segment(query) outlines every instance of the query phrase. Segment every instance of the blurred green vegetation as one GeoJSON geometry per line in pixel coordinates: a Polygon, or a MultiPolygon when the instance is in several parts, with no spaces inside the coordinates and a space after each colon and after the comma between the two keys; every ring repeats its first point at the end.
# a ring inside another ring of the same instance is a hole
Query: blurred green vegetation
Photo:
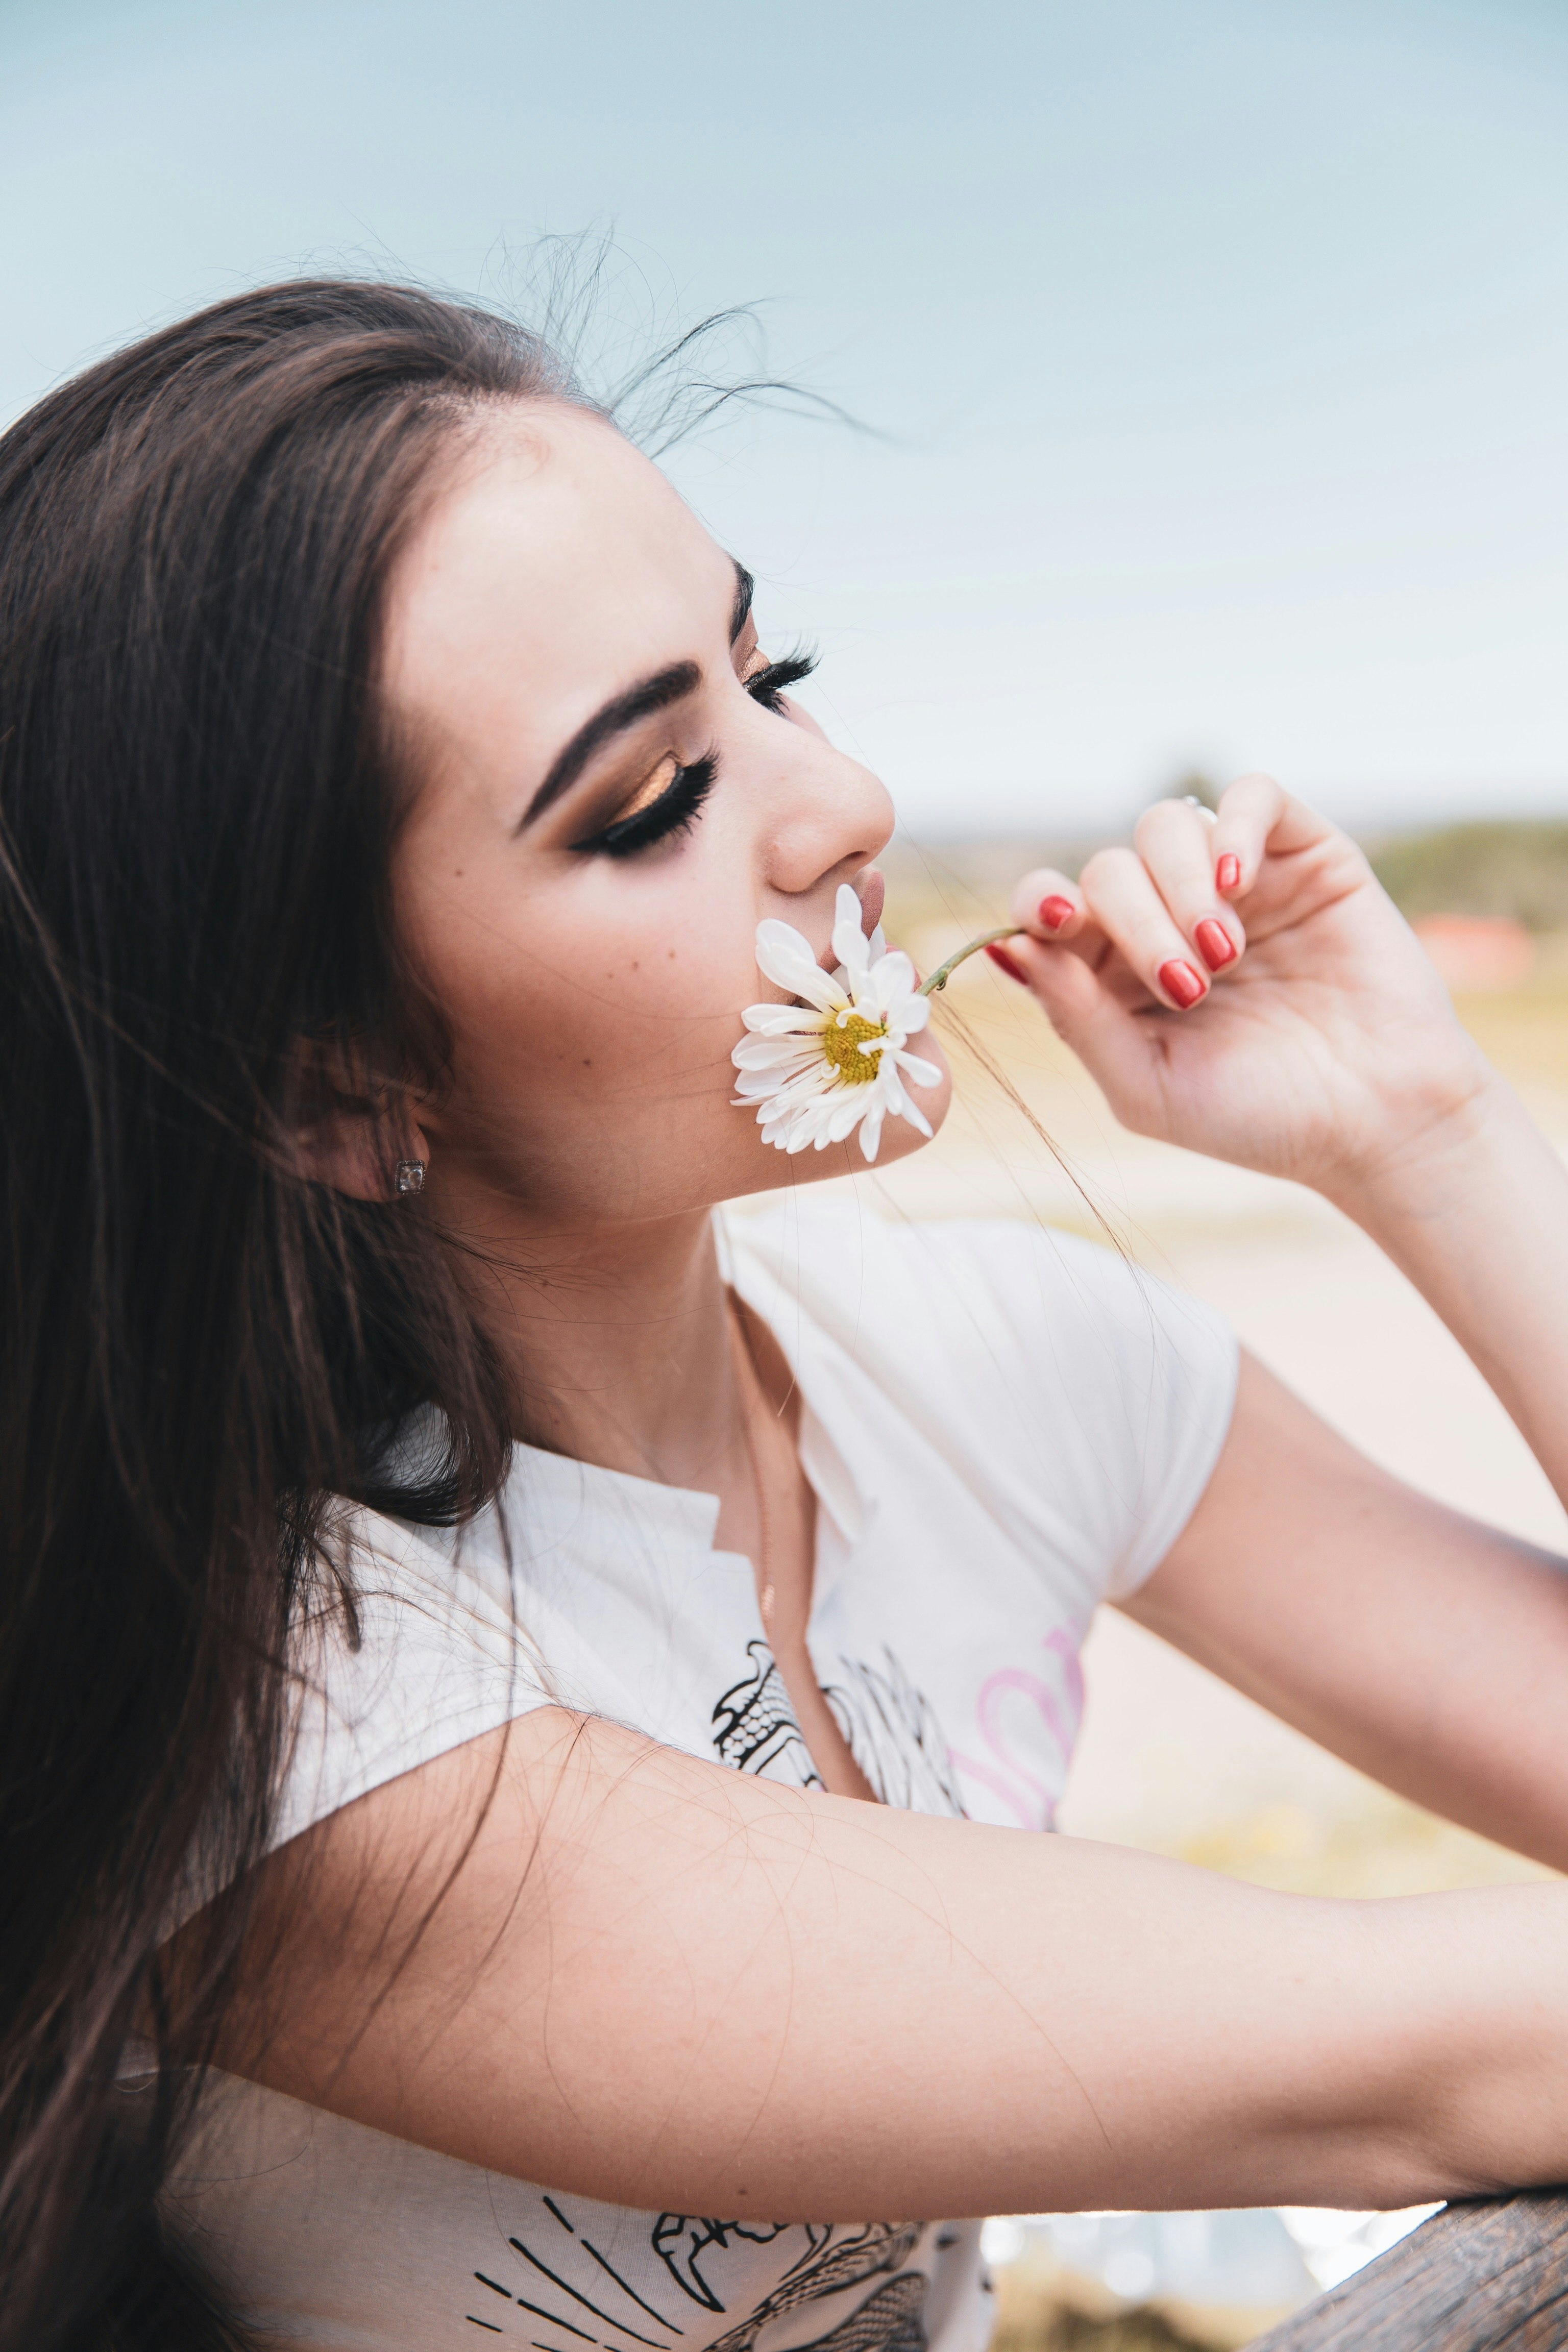
{"type": "Polygon", "coordinates": [[[1568,823],[1542,820],[1499,820],[1462,824],[1367,844],[1374,872],[1408,919],[1447,913],[1514,919],[1537,934],[1568,929],[1568,823]]]}
{"type": "MultiPolygon", "coordinates": [[[[1363,839],[1376,874],[1408,920],[1445,913],[1511,919],[1536,934],[1568,933],[1568,821],[1519,819],[1467,822],[1431,830],[1363,839]]],[[[1023,837],[920,845],[909,841],[891,845],[879,861],[888,872],[895,927],[946,915],[974,929],[999,919],[1016,876],[1039,866],[1076,875],[1097,840],[1068,841],[1023,837]]],[[[1189,794],[1212,807],[1217,793],[1210,780],[1189,772],[1171,786],[1175,796],[1189,794]]]]}

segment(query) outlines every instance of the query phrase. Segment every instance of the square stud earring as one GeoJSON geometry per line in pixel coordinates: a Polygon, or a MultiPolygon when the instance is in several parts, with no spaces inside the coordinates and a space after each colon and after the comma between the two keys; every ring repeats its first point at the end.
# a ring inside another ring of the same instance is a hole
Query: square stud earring
{"type": "Polygon", "coordinates": [[[424,1189],[427,1164],[423,1159],[399,1160],[396,1164],[395,1174],[396,1192],[400,1194],[421,1193],[424,1189]]]}

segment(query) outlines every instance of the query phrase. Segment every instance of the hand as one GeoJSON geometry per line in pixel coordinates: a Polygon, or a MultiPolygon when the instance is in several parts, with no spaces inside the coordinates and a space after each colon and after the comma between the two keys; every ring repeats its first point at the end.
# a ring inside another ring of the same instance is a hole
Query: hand
{"type": "Polygon", "coordinates": [[[1062,1037],[1081,1056],[1125,1127],[1344,1197],[1387,1167],[1475,1124],[1495,1076],[1458,1021],[1440,978],[1352,840],[1265,776],[1247,776],[1227,789],[1215,819],[1188,802],[1161,801],[1140,819],[1134,845],[1097,852],[1075,885],[1060,873],[1037,869],[1017,885],[1012,912],[1025,930],[994,956],[1030,986],[1062,1037]]]}

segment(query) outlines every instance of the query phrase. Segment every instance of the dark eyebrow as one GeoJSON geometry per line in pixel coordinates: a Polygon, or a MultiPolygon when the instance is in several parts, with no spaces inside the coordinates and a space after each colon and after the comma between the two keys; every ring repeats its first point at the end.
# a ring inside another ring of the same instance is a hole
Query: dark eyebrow
{"type": "Polygon", "coordinates": [[[732,646],[741,635],[752,609],[754,589],[754,578],[737,559],[732,559],[737,585],[731,624],[730,641],[732,646]]]}
{"type": "Polygon", "coordinates": [[[608,740],[692,692],[700,683],[701,672],[697,663],[685,660],[643,680],[605,704],[575,733],[556,758],[515,829],[520,832],[569,789],[595,752],[608,740]]]}

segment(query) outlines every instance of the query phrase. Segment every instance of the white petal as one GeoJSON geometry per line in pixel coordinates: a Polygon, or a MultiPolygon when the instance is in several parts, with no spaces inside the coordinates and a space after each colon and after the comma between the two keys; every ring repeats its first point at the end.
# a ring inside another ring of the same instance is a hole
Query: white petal
{"type": "Polygon", "coordinates": [[[761,1067],[741,1067],[735,1082],[737,1092],[750,1096],[779,1092],[798,1076],[808,1066],[795,1062],[787,1064],[761,1067]]]}
{"type": "Polygon", "coordinates": [[[806,940],[791,927],[770,918],[758,926],[755,950],[757,964],[767,978],[824,1011],[835,1010],[845,1002],[845,993],[820,967],[806,940]]]}
{"type": "Polygon", "coordinates": [[[810,1058],[822,1059],[820,1049],[814,1039],[803,1040],[791,1036],[747,1038],[732,1049],[731,1059],[735,1067],[745,1069],[780,1068],[792,1066],[804,1066],[810,1058]]]}
{"type": "Polygon", "coordinates": [[[796,1074],[789,1072],[742,1072],[736,1078],[734,1100],[739,1103],[784,1100],[787,1104],[805,1097],[793,1089],[796,1074]]]}
{"type": "Polygon", "coordinates": [[[757,1099],[765,1094],[776,1107],[775,1115],[784,1115],[800,1107],[808,1106],[832,1092],[832,1086],[813,1070],[807,1070],[780,1077],[773,1074],[745,1074],[736,1081],[736,1095],[757,1099]]]}
{"type": "Polygon", "coordinates": [[[835,924],[831,937],[832,949],[847,975],[858,976],[867,971],[871,960],[871,950],[863,929],[863,911],[858,896],[848,885],[840,885],[837,895],[835,924]]]}
{"type": "Polygon", "coordinates": [[[892,950],[883,957],[871,971],[870,977],[877,1003],[886,1012],[902,998],[915,993],[915,974],[911,961],[900,950],[892,950]]]}
{"type": "Polygon", "coordinates": [[[834,1067],[819,1054],[812,1054],[789,1077],[786,1083],[795,1091],[803,1095],[823,1093],[835,1090],[839,1082],[834,1067]]]}
{"type": "Polygon", "coordinates": [[[913,1083],[924,1087],[933,1087],[940,1083],[942,1074],[939,1066],[922,1058],[896,1049],[893,1057],[899,1066],[913,1083]]]}
{"type": "Polygon", "coordinates": [[[791,926],[774,919],[766,919],[757,926],[755,943],[759,966],[784,985],[792,985],[798,970],[816,968],[817,960],[808,940],[791,926]],[[776,973],[769,966],[778,966],[776,973]]]}
{"type": "Polygon", "coordinates": [[[780,1077],[770,1070],[746,1070],[736,1081],[736,1102],[741,1103],[767,1103],[770,1118],[785,1118],[828,1090],[824,1087],[801,1086],[795,1076],[780,1077]]]}
{"type": "Polygon", "coordinates": [[[929,1139],[933,1131],[925,1117],[912,1103],[900,1083],[896,1070],[888,1062],[884,1062],[880,1075],[882,1082],[879,1090],[888,1109],[905,1119],[929,1139]]]}
{"type": "Polygon", "coordinates": [[[833,1016],[828,1013],[796,1005],[764,1003],[743,1008],[742,1017],[747,1028],[763,1035],[819,1035],[833,1016]]]}
{"type": "Polygon", "coordinates": [[[825,1139],[837,1142],[844,1139],[874,1107],[869,1090],[862,1088],[846,1096],[845,1099],[831,1105],[825,1139]]]}
{"type": "Polygon", "coordinates": [[[861,1129],[860,1140],[863,1155],[868,1163],[874,1162],[878,1155],[884,1115],[878,1107],[868,1113],[861,1129]]]}
{"type": "Polygon", "coordinates": [[[929,1138],[932,1131],[924,1117],[912,1103],[899,1082],[896,1072],[884,1064],[882,1096],[889,1111],[900,1116],[929,1138]]]}
{"type": "Polygon", "coordinates": [[[813,1144],[829,1139],[839,1108],[838,1097],[835,1096],[820,1098],[803,1112],[801,1124],[804,1134],[813,1144]]]}

